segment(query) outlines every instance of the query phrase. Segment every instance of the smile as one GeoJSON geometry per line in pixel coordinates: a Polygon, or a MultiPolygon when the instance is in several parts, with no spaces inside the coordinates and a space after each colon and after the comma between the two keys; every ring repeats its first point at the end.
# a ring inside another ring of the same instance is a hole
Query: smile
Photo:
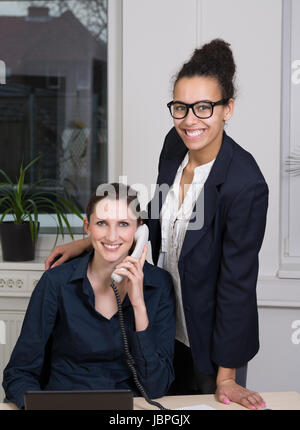
{"type": "Polygon", "coordinates": [[[206,130],[205,129],[189,130],[185,129],[184,131],[187,136],[190,137],[196,137],[200,136],[204,134],[206,130]]]}
{"type": "Polygon", "coordinates": [[[112,251],[115,250],[116,250],[123,244],[110,245],[103,243],[102,243],[105,248],[112,251]]]}

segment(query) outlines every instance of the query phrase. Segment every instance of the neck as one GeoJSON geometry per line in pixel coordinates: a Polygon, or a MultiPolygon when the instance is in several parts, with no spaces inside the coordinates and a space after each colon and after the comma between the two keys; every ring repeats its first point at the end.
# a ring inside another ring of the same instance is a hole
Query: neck
{"type": "Polygon", "coordinates": [[[105,289],[110,286],[111,282],[111,276],[116,266],[119,262],[110,263],[104,260],[100,259],[96,252],[95,252],[93,257],[89,264],[88,269],[88,274],[92,285],[97,284],[97,288],[105,289]]]}

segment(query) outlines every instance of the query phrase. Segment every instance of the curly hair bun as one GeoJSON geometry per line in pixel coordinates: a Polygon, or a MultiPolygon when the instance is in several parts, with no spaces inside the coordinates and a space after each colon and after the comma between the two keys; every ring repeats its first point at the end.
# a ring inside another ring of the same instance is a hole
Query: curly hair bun
{"type": "Polygon", "coordinates": [[[216,78],[219,83],[222,90],[223,98],[229,99],[234,97],[235,93],[234,83],[234,79],[236,68],[230,44],[221,39],[215,39],[199,48],[195,50],[190,60],[184,64],[178,74],[175,83],[174,87],[180,78],[184,77],[203,76],[216,78]]]}

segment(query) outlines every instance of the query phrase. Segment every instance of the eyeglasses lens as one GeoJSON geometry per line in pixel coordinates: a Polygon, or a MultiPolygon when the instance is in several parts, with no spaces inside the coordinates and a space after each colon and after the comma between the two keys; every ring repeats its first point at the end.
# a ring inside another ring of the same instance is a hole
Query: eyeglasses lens
{"type": "MultiPolygon", "coordinates": [[[[208,118],[211,116],[212,112],[212,108],[211,104],[203,102],[202,102],[195,104],[193,107],[193,111],[196,116],[200,118],[208,118]]],[[[188,107],[185,104],[175,103],[171,106],[171,112],[172,116],[176,119],[180,119],[184,118],[187,114],[188,107]]]]}

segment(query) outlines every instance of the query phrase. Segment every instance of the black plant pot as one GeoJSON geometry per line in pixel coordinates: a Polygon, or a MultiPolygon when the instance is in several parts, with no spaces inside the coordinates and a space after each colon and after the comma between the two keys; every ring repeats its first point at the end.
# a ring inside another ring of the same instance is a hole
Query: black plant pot
{"type": "Polygon", "coordinates": [[[15,224],[12,222],[2,222],[0,225],[2,251],[3,261],[25,261],[34,260],[35,254],[35,244],[32,240],[29,222],[25,222],[21,224],[15,224]]]}

